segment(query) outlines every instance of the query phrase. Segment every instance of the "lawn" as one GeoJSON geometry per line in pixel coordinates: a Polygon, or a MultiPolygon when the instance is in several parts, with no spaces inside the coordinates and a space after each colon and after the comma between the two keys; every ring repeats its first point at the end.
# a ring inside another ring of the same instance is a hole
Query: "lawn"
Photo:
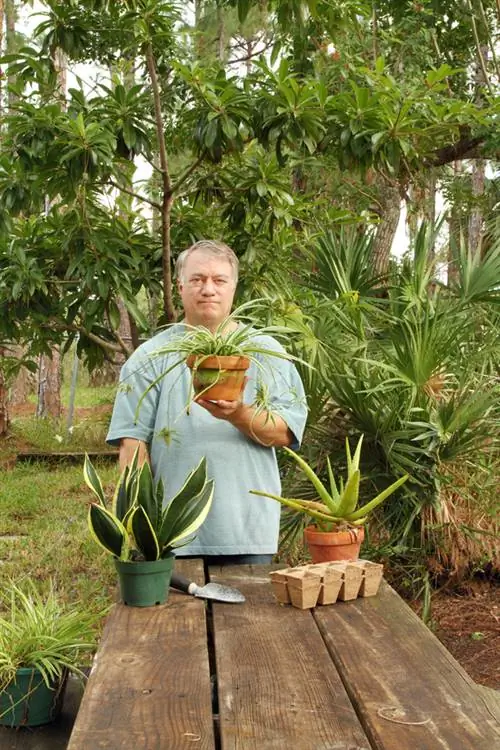
{"type": "MultiPolygon", "coordinates": [[[[88,530],[86,517],[90,495],[83,482],[81,467],[55,467],[42,464],[17,465],[13,469],[0,470],[0,589],[11,579],[20,584],[29,577],[43,589],[51,579],[62,600],[97,612],[116,598],[116,577],[111,558],[102,551],[92,539],[88,530]]],[[[117,468],[108,464],[99,467],[104,483],[111,485],[116,480],[117,468]]]]}

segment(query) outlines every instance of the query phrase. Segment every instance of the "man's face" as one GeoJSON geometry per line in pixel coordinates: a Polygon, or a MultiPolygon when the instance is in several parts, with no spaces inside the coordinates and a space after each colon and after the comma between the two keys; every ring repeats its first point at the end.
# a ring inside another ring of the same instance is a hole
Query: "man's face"
{"type": "Polygon", "coordinates": [[[231,311],[236,287],[231,264],[227,259],[207,254],[200,250],[189,255],[184,266],[182,277],[178,282],[178,286],[184,309],[186,322],[191,325],[202,325],[213,330],[228,317],[231,311]]]}

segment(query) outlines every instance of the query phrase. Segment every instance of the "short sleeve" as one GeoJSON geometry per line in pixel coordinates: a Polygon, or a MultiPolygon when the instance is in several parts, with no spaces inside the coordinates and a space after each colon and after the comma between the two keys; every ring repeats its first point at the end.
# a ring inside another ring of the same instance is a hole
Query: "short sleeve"
{"type": "Polygon", "coordinates": [[[150,443],[153,436],[157,409],[161,388],[155,366],[154,358],[146,350],[139,347],[124,365],[121,371],[117,394],[115,400],[110,426],[106,440],[110,445],[118,445],[121,439],[128,437],[150,443]]]}

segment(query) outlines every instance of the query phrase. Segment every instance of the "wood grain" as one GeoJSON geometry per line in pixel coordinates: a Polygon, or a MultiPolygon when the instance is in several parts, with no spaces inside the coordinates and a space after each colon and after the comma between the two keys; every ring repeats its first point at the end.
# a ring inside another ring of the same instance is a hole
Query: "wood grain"
{"type": "Polygon", "coordinates": [[[278,604],[273,597],[267,566],[234,566],[209,569],[210,580],[235,586],[248,598],[244,605],[212,604],[217,671],[221,746],[225,750],[371,750],[310,611],[278,604]]]}
{"type": "Polygon", "coordinates": [[[385,582],[376,597],[315,609],[314,616],[373,747],[380,750],[500,750],[500,733],[492,711],[488,711],[477,687],[459,664],[417,616],[385,582]]]}
{"type": "MultiPolygon", "coordinates": [[[[182,750],[187,749],[214,750],[214,740],[204,601],[170,590],[168,602],[164,606],[140,608],[115,605],[107,621],[101,642],[69,743],[68,750],[122,750],[136,748],[143,750],[182,750]]],[[[192,560],[176,563],[176,569],[200,583],[204,582],[201,562],[192,560]]]]}

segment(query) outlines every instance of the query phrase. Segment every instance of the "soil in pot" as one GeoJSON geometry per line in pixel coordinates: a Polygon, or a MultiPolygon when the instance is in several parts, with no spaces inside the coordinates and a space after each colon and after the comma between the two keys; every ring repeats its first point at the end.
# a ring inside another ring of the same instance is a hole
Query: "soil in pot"
{"type": "Polygon", "coordinates": [[[42,675],[36,668],[22,667],[17,670],[16,679],[0,692],[0,725],[12,727],[27,726],[39,726],[53,722],[61,712],[67,680],[67,671],[62,679],[48,687],[43,679],[42,675]]]}
{"type": "Polygon", "coordinates": [[[339,531],[325,532],[319,531],[313,526],[308,526],[304,531],[304,537],[311,555],[313,563],[336,561],[346,561],[358,559],[361,544],[364,539],[364,527],[339,531]]]}
{"type": "Polygon", "coordinates": [[[117,570],[119,579],[121,598],[124,604],[131,606],[142,607],[153,606],[163,604],[167,601],[174,561],[174,555],[163,559],[152,561],[123,561],[115,559],[115,566],[117,570]]]}
{"type": "Polygon", "coordinates": [[[215,356],[201,357],[197,355],[190,355],[186,361],[188,367],[192,370],[193,378],[193,387],[197,398],[201,398],[209,400],[220,400],[235,401],[239,399],[245,383],[245,374],[250,364],[250,360],[246,357],[240,356],[215,356]]]}

